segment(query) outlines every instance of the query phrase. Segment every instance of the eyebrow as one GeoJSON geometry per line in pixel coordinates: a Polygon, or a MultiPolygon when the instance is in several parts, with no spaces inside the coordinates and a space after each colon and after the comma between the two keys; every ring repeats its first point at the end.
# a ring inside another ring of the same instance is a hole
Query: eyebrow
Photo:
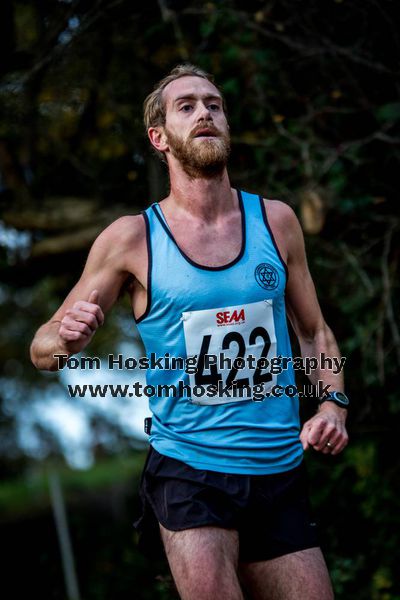
{"type": "MultiPolygon", "coordinates": [[[[196,99],[199,97],[194,94],[185,94],[185,95],[177,97],[173,102],[175,104],[182,100],[193,99],[191,100],[196,99]]],[[[203,96],[200,96],[201,99],[213,99],[217,100],[222,101],[222,97],[218,95],[212,94],[207,94],[203,96]]]]}

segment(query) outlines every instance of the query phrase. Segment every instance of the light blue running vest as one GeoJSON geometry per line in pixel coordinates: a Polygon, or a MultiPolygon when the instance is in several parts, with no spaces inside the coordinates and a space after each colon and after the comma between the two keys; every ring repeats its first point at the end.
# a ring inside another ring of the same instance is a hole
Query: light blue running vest
{"type": "MultiPolygon", "coordinates": [[[[143,212],[146,224],[149,261],[148,280],[148,303],[145,312],[136,322],[148,355],[188,358],[206,353],[215,356],[215,348],[234,358],[251,355],[255,358],[292,357],[285,310],[285,294],[287,268],[281,257],[269,226],[262,197],[237,190],[242,219],[242,245],[239,255],[228,264],[218,267],[203,266],[190,259],[177,244],[158,203],[154,203],[143,212]]],[[[184,364],[180,369],[150,369],[146,371],[147,385],[172,384],[179,388],[179,380],[187,385],[182,394],[169,397],[164,393],[149,398],[152,421],[149,443],[161,454],[180,460],[195,468],[236,474],[267,474],[287,471],[297,466],[303,458],[303,449],[299,437],[300,429],[298,396],[291,391],[278,397],[269,396],[262,400],[233,398],[194,397],[194,384],[207,385],[220,379],[220,383],[254,384],[272,379],[268,368],[234,369],[220,365],[210,366],[198,361],[198,375],[186,373],[184,364]]],[[[274,376],[272,383],[285,387],[296,383],[290,362],[287,369],[274,376]]]]}

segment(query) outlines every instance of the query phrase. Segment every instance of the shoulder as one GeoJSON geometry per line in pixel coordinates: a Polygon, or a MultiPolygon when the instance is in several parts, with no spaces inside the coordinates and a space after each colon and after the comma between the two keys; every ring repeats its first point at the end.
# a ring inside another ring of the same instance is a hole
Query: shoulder
{"type": "Polygon", "coordinates": [[[128,243],[139,242],[146,234],[145,220],[142,214],[137,215],[132,215],[122,216],[113,222],[101,232],[97,239],[106,242],[113,242],[118,241],[118,244],[124,244],[128,243]]]}
{"type": "Polygon", "coordinates": [[[295,229],[300,226],[298,219],[293,209],[289,205],[282,201],[274,199],[274,200],[263,198],[263,201],[267,216],[270,226],[274,225],[276,227],[286,229],[295,229]]]}
{"type": "Polygon", "coordinates": [[[288,259],[296,256],[297,252],[303,247],[304,241],[302,229],[299,221],[294,210],[286,203],[276,199],[272,200],[263,198],[266,213],[269,225],[278,245],[288,259]]]}
{"type": "Polygon", "coordinates": [[[132,271],[132,260],[136,257],[140,258],[146,248],[146,227],[143,214],[120,217],[103,230],[94,241],[89,254],[89,262],[100,267],[109,267],[123,271],[132,271]]]}
{"type": "Polygon", "coordinates": [[[140,246],[142,242],[146,239],[146,230],[145,221],[143,215],[129,215],[121,217],[114,221],[101,232],[96,239],[93,245],[96,249],[114,253],[119,250],[124,251],[133,247],[140,246]]]}

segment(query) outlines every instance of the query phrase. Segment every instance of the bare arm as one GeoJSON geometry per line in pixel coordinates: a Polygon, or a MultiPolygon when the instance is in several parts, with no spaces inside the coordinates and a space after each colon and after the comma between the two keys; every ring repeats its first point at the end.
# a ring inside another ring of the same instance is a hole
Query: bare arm
{"type": "MultiPolygon", "coordinates": [[[[334,357],[340,360],[341,356],[335,337],[323,317],[318,301],[314,285],[308,268],[302,231],[296,215],[289,206],[275,200],[268,214],[273,231],[280,242],[279,246],[286,249],[285,256],[289,274],[286,295],[287,314],[299,341],[302,356],[319,358],[322,352],[327,357],[334,357]]],[[[324,453],[338,454],[348,444],[348,437],[345,426],[347,411],[331,402],[324,402],[319,408],[317,414],[304,424],[300,437],[305,451],[310,445],[324,453]],[[325,446],[329,440],[331,448],[325,446]]],[[[331,370],[322,368],[318,359],[318,366],[309,377],[314,385],[320,380],[323,386],[329,385],[331,391],[343,391],[344,387],[343,370],[335,373],[331,370]]]]}
{"type": "Polygon", "coordinates": [[[80,278],[63,303],[49,321],[40,327],[36,333],[31,345],[31,360],[38,369],[55,370],[59,369],[59,362],[54,355],[63,354],[70,356],[83,350],[90,342],[96,330],[104,321],[104,315],[115,303],[126,280],[132,274],[130,270],[132,265],[128,263],[144,231],[143,218],[140,216],[119,218],[100,234],[93,244],[88,256],[84,270],[80,278]]]}

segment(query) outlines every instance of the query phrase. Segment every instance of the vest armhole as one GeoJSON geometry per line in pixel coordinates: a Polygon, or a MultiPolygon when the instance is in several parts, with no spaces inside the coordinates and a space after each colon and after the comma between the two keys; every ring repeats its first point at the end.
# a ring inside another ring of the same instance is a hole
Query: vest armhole
{"type": "Polygon", "coordinates": [[[287,265],[283,259],[277,245],[267,217],[267,215],[264,203],[262,196],[259,196],[260,205],[264,223],[269,233],[272,242],[276,251],[278,257],[281,263],[284,268],[286,275],[286,286],[289,277],[289,273],[287,265]]]}
{"type": "Polygon", "coordinates": [[[151,306],[152,295],[151,290],[151,284],[152,262],[152,254],[150,234],[150,228],[149,219],[147,214],[145,210],[141,211],[141,213],[144,217],[146,230],[146,241],[148,261],[147,274],[147,297],[146,308],[144,312],[137,320],[133,314],[136,324],[138,324],[149,314],[151,306]]]}

